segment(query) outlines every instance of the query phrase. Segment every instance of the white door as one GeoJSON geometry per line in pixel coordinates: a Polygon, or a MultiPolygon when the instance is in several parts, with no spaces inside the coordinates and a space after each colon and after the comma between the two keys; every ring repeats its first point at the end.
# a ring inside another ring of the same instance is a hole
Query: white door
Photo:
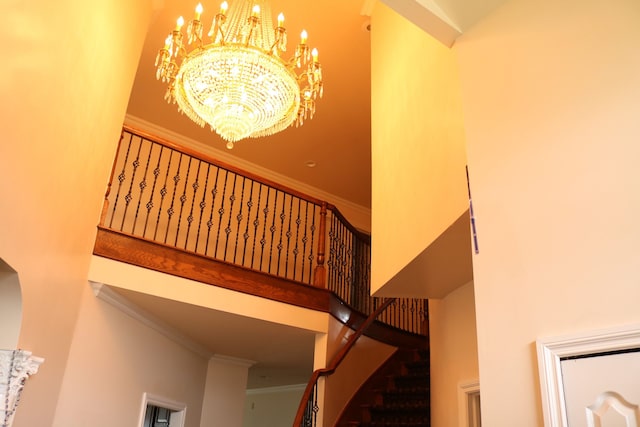
{"type": "Polygon", "coordinates": [[[561,360],[561,368],[568,423],[569,427],[640,427],[640,351],[635,351],[561,360]]]}

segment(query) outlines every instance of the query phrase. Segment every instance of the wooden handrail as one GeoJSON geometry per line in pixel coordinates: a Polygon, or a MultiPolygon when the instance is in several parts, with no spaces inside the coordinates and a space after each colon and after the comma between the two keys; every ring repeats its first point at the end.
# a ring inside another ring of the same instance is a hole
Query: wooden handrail
{"type": "Polygon", "coordinates": [[[359,239],[369,244],[371,243],[371,236],[368,234],[358,229],[349,222],[335,205],[331,204],[327,204],[327,209],[331,211],[334,216],[350,231],[359,239]]]}
{"type": "MultiPolygon", "coordinates": [[[[375,310],[380,301],[370,295],[371,237],[349,223],[334,205],[242,170],[180,145],[124,125],[118,144],[117,154],[112,167],[99,224],[106,229],[177,249],[213,260],[264,273],[332,292],[346,304],[362,313],[362,319],[375,310]]],[[[388,309],[377,320],[411,333],[418,333],[425,313],[424,301],[401,303],[398,298],[395,310],[388,309]]]]}
{"type": "Polygon", "coordinates": [[[363,335],[365,331],[386,308],[395,301],[395,298],[386,298],[383,302],[375,311],[370,314],[367,318],[334,356],[327,367],[319,369],[314,371],[308,383],[302,396],[301,401],[294,420],[293,427],[300,427],[303,421],[307,404],[310,399],[320,377],[333,374],[353,347],[358,339],[363,335]]]}
{"type": "Polygon", "coordinates": [[[305,200],[318,205],[323,205],[324,201],[287,186],[281,184],[256,174],[202,153],[184,145],[178,144],[128,125],[123,125],[124,130],[131,133],[180,152],[189,156],[205,162],[214,164],[219,167],[229,171],[261,183],[265,185],[305,200]]]}

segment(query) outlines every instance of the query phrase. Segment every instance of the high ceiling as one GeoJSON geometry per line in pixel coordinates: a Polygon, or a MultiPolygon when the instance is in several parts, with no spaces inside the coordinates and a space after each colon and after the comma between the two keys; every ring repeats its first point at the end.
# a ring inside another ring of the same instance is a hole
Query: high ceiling
{"type": "MultiPolygon", "coordinates": [[[[369,17],[362,12],[370,11],[375,0],[275,0],[271,1],[272,15],[284,12],[289,39],[289,50],[293,49],[303,28],[309,33],[309,44],[318,48],[324,75],[324,97],[318,101],[316,116],[299,128],[291,128],[269,137],[239,141],[232,150],[227,150],[223,140],[207,128],[201,128],[179,113],[175,105],[168,105],[163,99],[165,86],[155,79],[154,60],[179,15],[191,19],[197,0],[164,0],[155,12],[142,53],[127,112],[129,116],[153,128],[160,128],[207,147],[207,154],[214,156],[218,153],[226,162],[250,163],[319,190],[336,198],[367,208],[371,207],[370,34],[369,17]],[[313,168],[307,166],[308,161],[316,164],[313,168]]],[[[136,304],[162,318],[162,313],[179,312],[180,316],[163,318],[165,322],[215,352],[222,352],[229,356],[249,358],[258,362],[251,371],[250,385],[279,385],[308,372],[313,359],[312,339],[306,332],[267,323],[257,325],[258,321],[220,313],[207,313],[197,307],[190,307],[166,300],[129,294],[136,304]],[[252,330],[261,330],[260,337],[277,336],[289,345],[277,347],[284,353],[278,354],[265,341],[255,340],[249,349],[245,343],[231,343],[229,336],[246,336],[252,330]],[[278,364],[277,360],[286,361],[289,374],[278,364]],[[225,324],[224,330],[201,325],[225,324]],[[265,378],[275,372],[279,373],[265,382],[265,378]]],[[[384,2],[447,45],[451,45],[457,36],[506,0],[385,0],[384,2]]],[[[219,3],[206,1],[202,20],[206,23],[219,8],[219,3]]],[[[337,199],[326,199],[338,205],[337,199]]]]}
{"type": "MultiPolygon", "coordinates": [[[[369,208],[371,203],[370,104],[370,55],[368,17],[361,15],[362,0],[276,0],[271,2],[273,20],[278,13],[283,12],[289,40],[288,53],[293,51],[303,29],[309,33],[309,45],[318,49],[324,75],[324,97],[317,102],[316,116],[299,128],[292,127],[278,134],[258,139],[249,139],[238,142],[232,150],[226,150],[224,141],[208,128],[201,128],[177,111],[177,106],[167,104],[164,100],[165,85],[155,79],[155,58],[169,32],[174,28],[178,15],[190,20],[198,0],[165,0],[165,7],[158,11],[151,24],[139,65],[128,108],[128,114],[186,137],[206,144],[217,150],[227,151],[224,155],[231,155],[364,207],[369,208]],[[316,164],[312,169],[306,165],[311,161],[316,164]]],[[[208,23],[219,8],[219,2],[203,2],[204,10],[201,20],[208,23]]]]}

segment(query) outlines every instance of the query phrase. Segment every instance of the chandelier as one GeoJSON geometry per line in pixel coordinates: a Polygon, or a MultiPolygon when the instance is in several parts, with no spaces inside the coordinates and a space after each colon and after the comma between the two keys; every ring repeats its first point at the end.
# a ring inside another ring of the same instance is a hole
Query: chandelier
{"type": "Polygon", "coordinates": [[[313,118],[316,100],[323,93],[322,72],[317,49],[310,50],[306,31],[302,31],[300,41],[293,54],[286,58],[287,36],[282,12],[277,18],[277,26],[273,25],[268,4],[265,0],[240,0],[229,6],[226,0],[212,19],[207,38],[203,38],[202,4],[196,6],[194,18],[186,24],[186,39],[183,34],[184,18],[179,17],[175,28],[166,39],[156,58],[156,78],[167,84],[165,100],[177,104],[179,110],[200,126],[208,125],[227,142],[227,148],[233,148],[234,143],[244,138],[266,136],[279,132],[292,125],[299,126],[307,119],[313,118]]]}

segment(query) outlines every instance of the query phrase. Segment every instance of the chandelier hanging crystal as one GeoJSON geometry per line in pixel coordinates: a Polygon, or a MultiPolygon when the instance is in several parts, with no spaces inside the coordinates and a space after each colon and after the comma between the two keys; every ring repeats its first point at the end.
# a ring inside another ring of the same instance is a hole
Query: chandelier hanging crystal
{"type": "Polygon", "coordinates": [[[290,58],[285,59],[287,36],[282,12],[277,19],[277,27],[273,25],[268,4],[265,0],[240,0],[229,6],[226,1],[221,4],[219,12],[213,17],[207,40],[203,39],[202,4],[197,5],[194,18],[186,25],[186,41],[183,33],[184,19],[180,17],[175,28],[166,39],[156,58],[156,78],[167,84],[165,100],[178,105],[178,109],[200,126],[208,125],[227,142],[227,148],[232,148],[235,142],[248,137],[266,136],[279,132],[292,125],[301,126],[306,119],[314,118],[315,101],[323,93],[322,72],[316,49],[311,50],[307,44],[307,32],[302,30],[300,42],[290,58]]]}

